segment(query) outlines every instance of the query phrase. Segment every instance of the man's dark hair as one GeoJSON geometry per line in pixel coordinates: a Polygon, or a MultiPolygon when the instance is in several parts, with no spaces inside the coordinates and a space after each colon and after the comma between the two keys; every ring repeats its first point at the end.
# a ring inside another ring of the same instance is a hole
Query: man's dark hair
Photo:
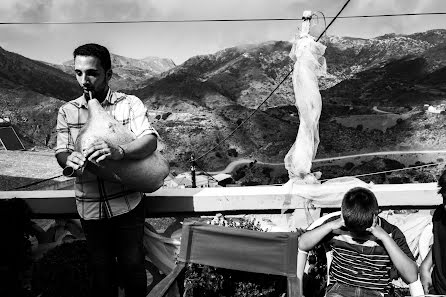
{"type": "Polygon", "coordinates": [[[111,69],[111,57],[109,52],[107,48],[98,44],[90,43],[89,44],[85,44],[75,49],[73,53],[73,57],[76,58],[76,56],[92,56],[97,58],[100,60],[101,64],[105,71],[107,71],[111,69]]]}
{"type": "Polygon", "coordinates": [[[348,191],[344,196],[342,203],[342,214],[346,228],[349,230],[356,233],[363,233],[373,224],[374,216],[378,215],[379,209],[376,197],[373,192],[368,189],[360,187],[356,187],[348,191]]]}

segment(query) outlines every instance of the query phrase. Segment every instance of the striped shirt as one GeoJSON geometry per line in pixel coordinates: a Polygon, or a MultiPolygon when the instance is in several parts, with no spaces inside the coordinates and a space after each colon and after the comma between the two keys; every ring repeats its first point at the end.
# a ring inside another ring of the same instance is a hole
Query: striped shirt
{"type": "MultiPolygon", "coordinates": [[[[332,260],[329,272],[329,285],[338,282],[344,284],[387,293],[390,288],[391,280],[395,275],[396,270],[387,251],[380,241],[372,235],[360,238],[345,230],[341,229],[334,231],[324,239],[324,246],[332,252],[332,260]]],[[[389,223],[382,218],[379,218],[379,225],[389,234],[399,247],[410,259],[415,260],[409,248],[404,235],[399,228],[389,223]]],[[[340,216],[336,216],[326,221],[336,220],[340,216]]]]}
{"type": "MultiPolygon", "coordinates": [[[[142,197],[141,193],[132,191],[122,184],[106,181],[91,173],[86,169],[82,175],[77,177],[75,183],[75,192],[77,208],[80,217],[88,220],[110,218],[128,212],[138,205],[142,197]]],[[[150,125],[147,114],[147,110],[139,98],[134,96],[109,90],[106,97],[101,106],[119,122],[135,134],[137,138],[151,134],[158,136],[156,130],[150,125]]],[[[82,96],[67,103],[60,107],[57,120],[57,141],[56,154],[63,152],[74,152],[74,148],[75,142],[81,129],[86,122],[88,117],[88,106],[85,97],[82,96]]]]}

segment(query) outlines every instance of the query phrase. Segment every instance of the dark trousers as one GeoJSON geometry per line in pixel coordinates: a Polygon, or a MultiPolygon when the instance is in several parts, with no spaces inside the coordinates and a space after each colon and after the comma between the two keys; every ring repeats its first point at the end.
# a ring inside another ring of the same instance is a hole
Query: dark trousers
{"type": "Polygon", "coordinates": [[[384,297],[386,296],[382,293],[378,291],[362,288],[339,283],[339,282],[334,283],[334,284],[327,288],[327,291],[325,297],[384,297]]]}
{"type": "Polygon", "coordinates": [[[93,278],[93,296],[98,297],[116,297],[118,292],[117,287],[117,282],[124,287],[126,297],[146,297],[147,280],[144,262],[144,249],[143,245],[144,223],[144,207],[142,201],[137,207],[128,213],[108,219],[94,220],[81,220],[82,226],[86,237],[91,259],[93,278]]]}

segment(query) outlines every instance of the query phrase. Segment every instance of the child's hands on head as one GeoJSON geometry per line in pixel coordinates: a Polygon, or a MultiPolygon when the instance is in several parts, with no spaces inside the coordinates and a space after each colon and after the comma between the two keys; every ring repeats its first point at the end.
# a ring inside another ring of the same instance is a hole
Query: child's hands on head
{"type": "Polygon", "coordinates": [[[331,224],[331,229],[333,230],[340,229],[340,228],[345,226],[345,224],[344,220],[342,216],[340,216],[340,218],[336,220],[330,222],[331,224]]]}
{"type": "Polygon", "coordinates": [[[376,214],[375,216],[371,227],[370,227],[365,230],[369,232],[373,235],[380,240],[384,239],[384,238],[389,236],[385,230],[378,224],[378,217],[376,214]]]}

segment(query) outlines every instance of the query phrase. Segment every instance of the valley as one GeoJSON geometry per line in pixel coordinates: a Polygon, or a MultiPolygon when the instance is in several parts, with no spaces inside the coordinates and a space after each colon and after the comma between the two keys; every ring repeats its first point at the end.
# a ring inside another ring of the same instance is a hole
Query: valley
{"type": "MultiPolygon", "coordinates": [[[[434,150],[443,149],[446,139],[444,115],[428,113],[423,109],[423,104],[440,104],[446,99],[446,84],[443,79],[446,68],[446,30],[439,29],[408,35],[386,35],[370,39],[330,36],[325,39],[328,74],[320,79],[323,107],[320,123],[320,143],[316,159],[345,155],[387,151],[434,150]]],[[[231,47],[212,54],[192,57],[180,65],[176,65],[167,58],[135,59],[114,55],[115,75],[112,80],[112,88],[136,95],[141,98],[149,110],[150,120],[161,135],[160,147],[175,172],[180,173],[189,170],[190,155],[200,156],[218,144],[247,118],[292,68],[292,62],[288,56],[292,44],[284,41],[268,41],[263,43],[231,47]]],[[[27,148],[55,147],[55,123],[58,107],[80,95],[70,64],[54,65],[37,61],[0,49],[0,116],[9,118],[27,148]]],[[[291,79],[287,79],[255,114],[228,139],[214,150],[198,161],[200,166],[209,172],[222,170],[232,161],[242,158],[268,163],[281,163],[295,139],[299,123],[298,111],[294,106],[294,97],[291,79]]]]}

